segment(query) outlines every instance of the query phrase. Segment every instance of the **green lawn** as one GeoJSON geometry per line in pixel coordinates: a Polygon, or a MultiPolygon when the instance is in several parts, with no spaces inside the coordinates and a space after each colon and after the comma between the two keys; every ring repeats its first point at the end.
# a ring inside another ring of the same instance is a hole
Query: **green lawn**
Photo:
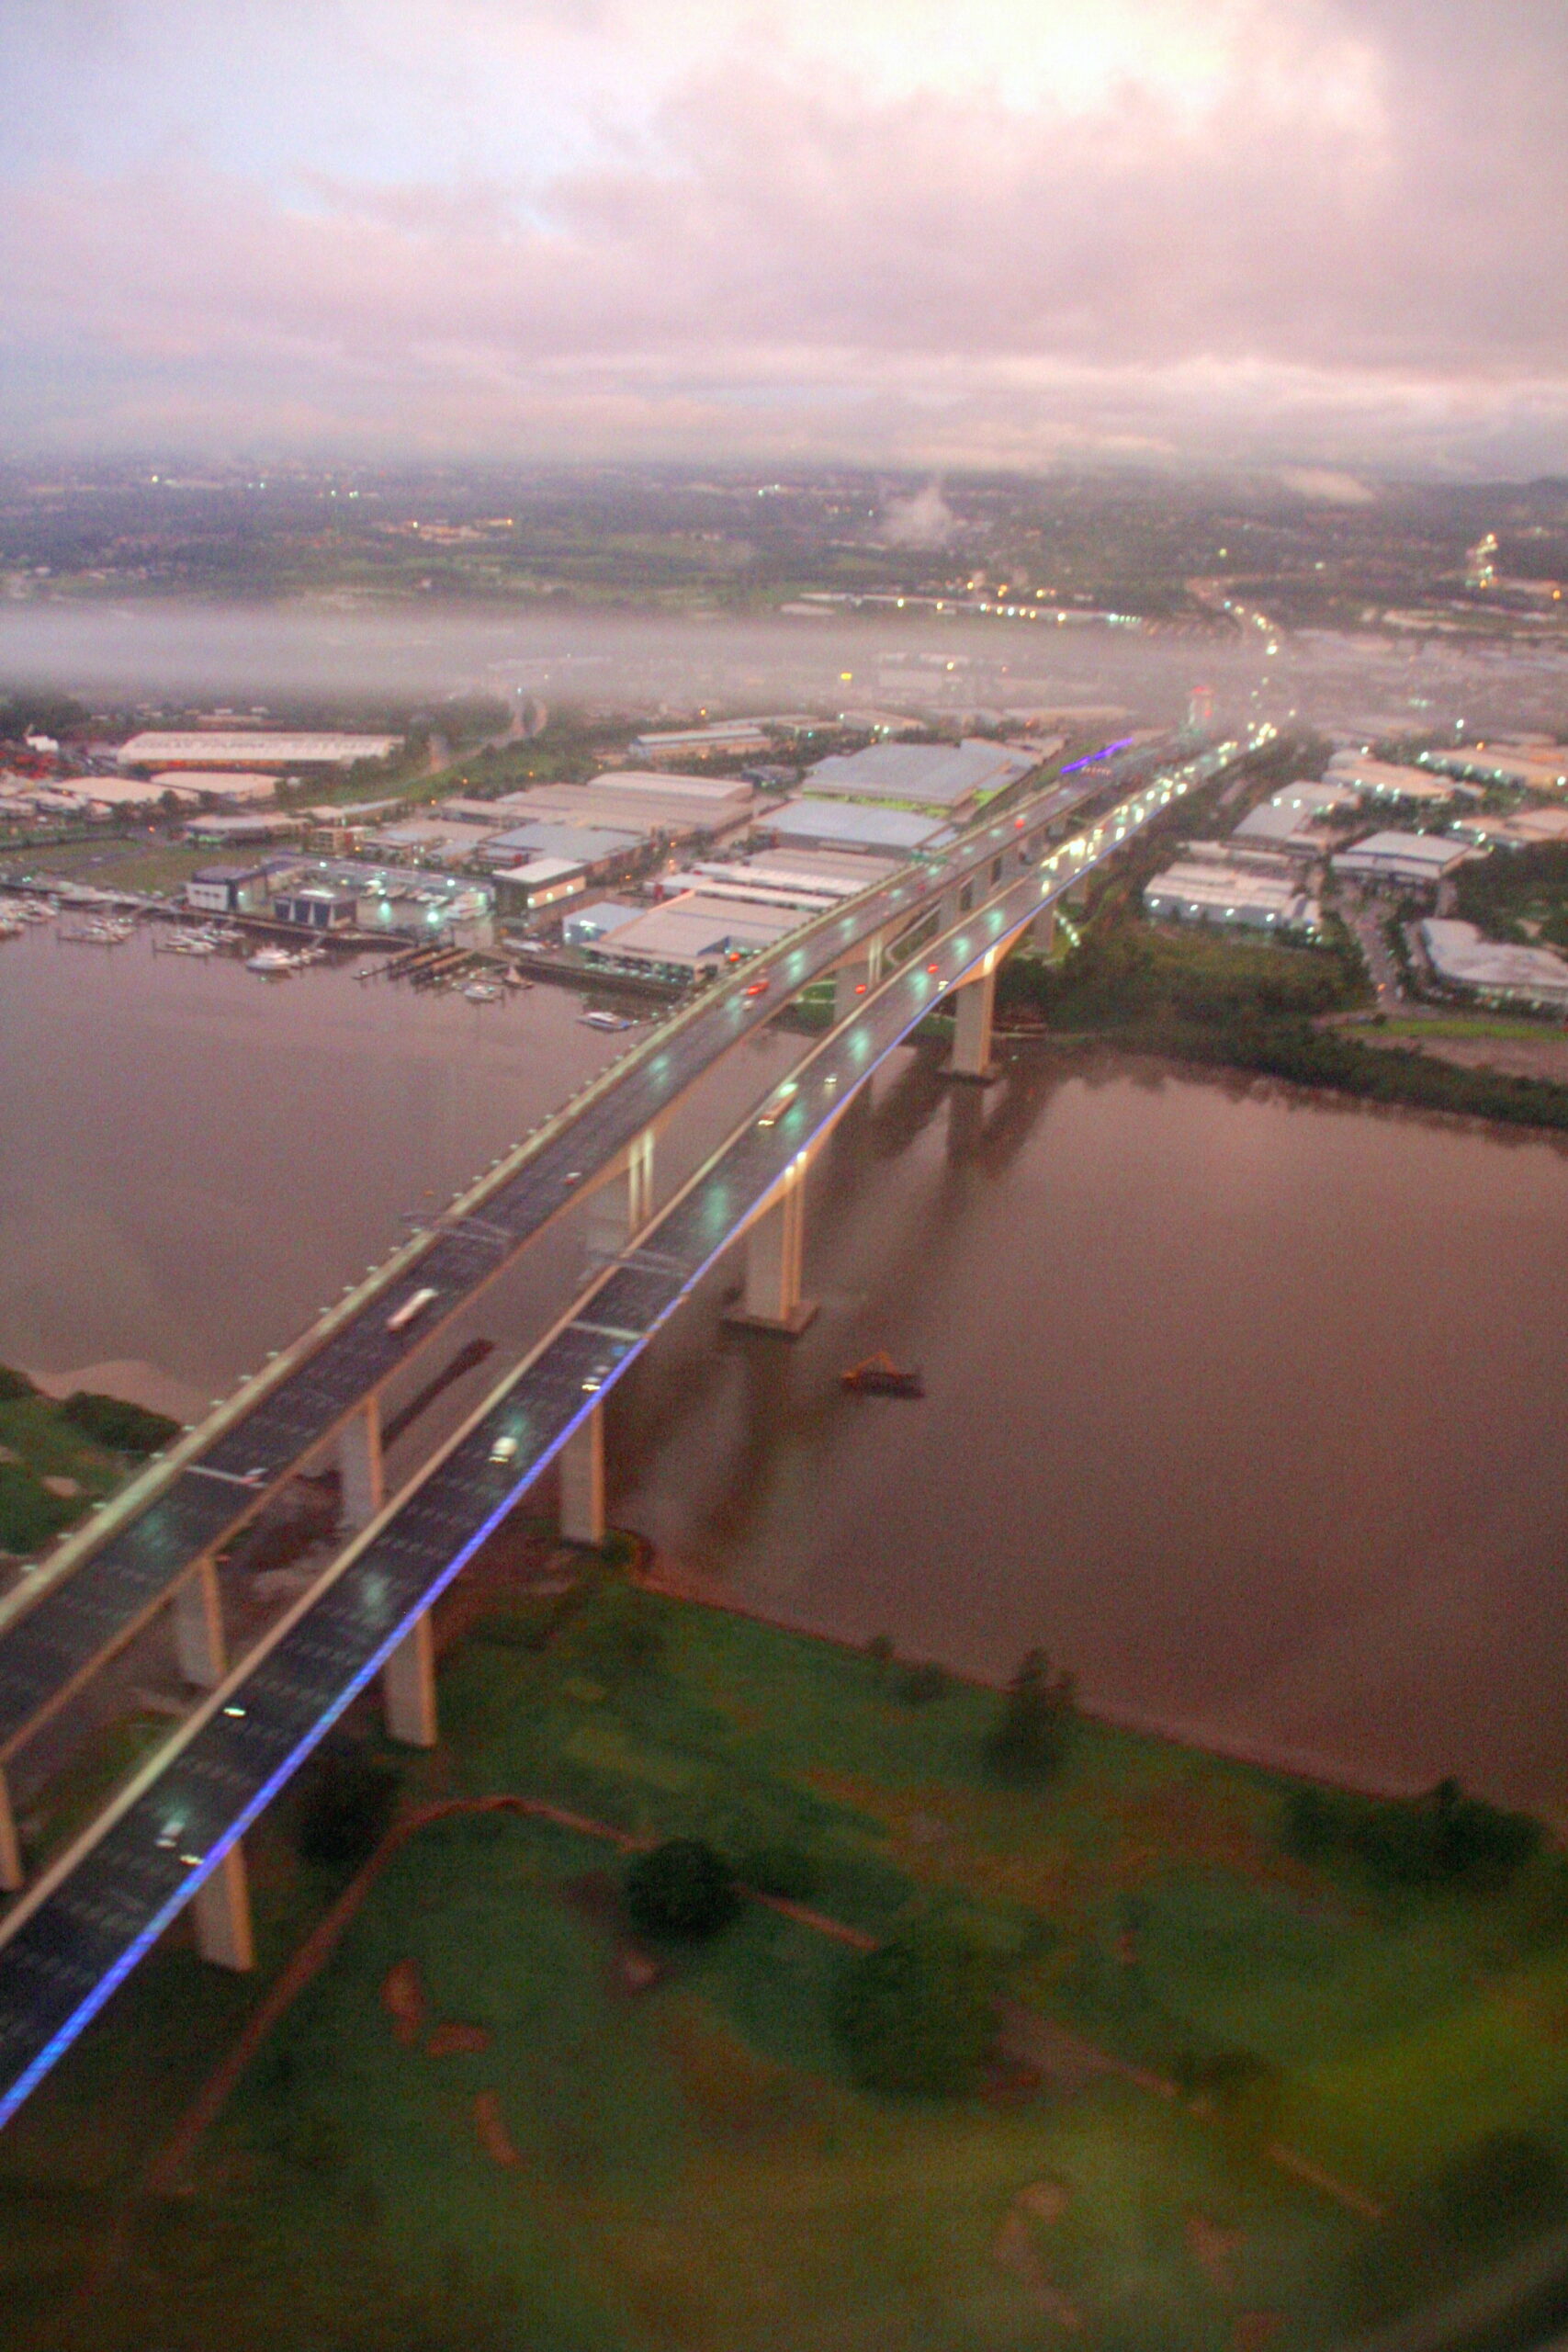
{"type": "Polygon", "coordinates": [[[100,888],[177,896],[191,875],[215,860],[213,849],[144,836],[136,840],[106,839],[17,852],[13,861],[17,871],[29,875],[56,876],[100,888]]]}
{"type": "Polygon", "coordinates": [[[0,1399],[0,1550],[26,1555],[44,1548],[55,1533],[82,1516],[93,1502],[107,1496],[125,1481],[127,1459],[89,1442],[49,1399],[36,1394],[14,1399],[0,1399]],[[54,1479],[58,1491],[44,1483],[54,1479]]]}
{"type": "MultiPolygon", "coordinates": [[[[1313,2346],[1458,2271],[1461,2256],[1424,2221],[1442,2169],[1498,2127],[1568,2154],[1568,1944],[1529,1929],[1528,1887],[1483,1899],[1380,1893],[1368,1880],[1291,1860],[1277,1836],[1281,1784],[1258,1770],[1085,1724],[1059,1781],[1035,1793],[999,1788],[983,1760],[996,1695],[955,1681],[919,1706],[902,1698],[902,1668],[738,1618],[611,1587],[584,1603],[521,1604],[470,1631],[443,1668],[443,1749],[408,1767],[407,1794],[542,1796],[639,1836],[703,1834],[733,1856],[786,1843],[810,1861],[817,1908],[876,1937],[923,1906],[950,1908],[1000,1958],[1010,1999],[1132,2068],[930,2102],[873,2097],[850,2079],[829,2021],[843,1947],[759,1906],[649,1986],[628,1983],[613,1845],[513,1815],[446,1818],[417,1832],[389,1866],[325,1969],[268,2040],[197,2157],[186,2195],[140,2211],[117,2278],[72,2339],[85,2352],[194,2352],[220,2340],[240,2352],[466,2351],[983,2352],[1068,2342],[1115,2352],[1313,2346]],[[1236,2101],[1193,2093],[1202,2069],[1245,2052],[1258,2081],[1236,2101]],[[1391,2209],[1374,2227],[1331,2184],[1391,2209]],[[1332,2177],[1326,2191],[1276,2157],[1273,2147],[1332,2177]]],[[[257,1994],[198,1968],[175,1937],[155,1954],[0,2143],[11,2293],[24,2305],[80,2271],[86,2245],[257,1994]]],[[[265,1962],[274,1968],[325,1892],[289,1860],[288,1801],[255,1842],[265,1962]]]]}

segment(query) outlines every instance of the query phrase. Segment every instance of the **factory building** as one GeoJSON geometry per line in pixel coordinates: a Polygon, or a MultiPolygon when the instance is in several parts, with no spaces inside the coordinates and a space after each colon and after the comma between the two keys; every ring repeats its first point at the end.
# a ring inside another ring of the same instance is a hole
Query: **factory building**
{"type": "Polygon", "coordinates": [[[1250,811],[1235,829],[1231,840],[1238,846],[1267,849],[1292,858],[1311,860],[1324,855],[1330,844],[1312,827],[1339,811],[1358,806],[1358,792],[1337,782],[1299,783],[1287,786],[1250,811]]]}
{"type": "Polygon", "coordinates": [[[1450,776],[1443,779],[1422,767],[1390,763],[1346,751],[1335,753],[1329,762],[1326,782],[1345,786],[1348,791],[1388,801],[1440,806],[1458,797],[1472,797],[1450,776]]]}
{"type": "Polygon", "coordinates": [[[803,917],[797,908],[777,909],[711,898],[703,893],[692,893],[648,910],[587,948],[588,959],[605,967],[641,971],[671,982],[686,982],[709,977],[726,965],[772,946],[799,924],[803,917]]]}
{"type": "Polygon", "coordinates": [[[1031,755],[987,740],[967,739],[959,744],[924,745],[886,741],[874,743],[859,752],[831,756],[807,770],[804,786],[808,794],[940,808],[955,817],[967,816],[984,800],[1031,773],[1038,762],[1031,755]]]}
{"type": "Polygon", "coordinates": [[[142,731],[121,745],[116,754],[117,763],[125,770],[216,772],[265,770],[279,774],[310,770],[343,771],[363,760],[384,760],[401,747],[401,736],[331,733],[280,733],[249,730],[222,731],[201,729],[186,732],[142,731]]]}
{"type": "Polygon", "coordinates": [[[275,895],[272,903],[273,920],[314,931],[330,932],[352,930],[356,926],[358,911],[358,892],[327,884],[299,886],[275,895]]]}
{"type": "Polygon", "coordinates": [[[589,948],[625,928],[627,924],[638,922],[649,910],[636,902],[607,898],[592,901],[569,911],[562,920],[562,944],[569,948],[589,948]]]}
{"type": "Polygon", "coordinates": [[[1475,853],[1469,843],[1450,836],[1378,831],[1332,857],[1334,873],[1372,887],[1435,888],[1475,853]]]}
{"type": "Polygon", "coordinates": [[[1420,767],[1438,775],[1461,778],[1477,785],[1510,786],[1527,789],[1557,792],[1568,786],[1568,751],[1558,744],[1537,744],[1459,746],[1452,750],[1430,750],[1418,754],[1420,767]]]}
{"type": "Polygon", "coordinates": [[[1547,949],[1487,941],[1473,926],[1464,922],[1428,919],[1420,925],[1422,941],[1432,967],[1438,978],[1491,1004],[1521,1003],[1568,1013],[1568,962],[1547,949]]]}
{"type": "Polygon", "coordinates": [[[1266,932],[1314,933],[1321,927],[1319,904],[1293,878],[1207,858],[1186,858],[1146,884],[1142,896],[1146,913],[1156,920],[1199,922],[1228,928],[1266,932]]]}
{"type": "Polygon", "coordinates": [[[488,838],[479,848],[484,862],[498,873],[540,858],[568,859],[581,865],[591,879],[609,880],[631,871],[649,846],[642,833],[622,830],[565,824],[547,820],[522,824],[488,838]]]}
{"type": "Polygon", "coordinates": [[[186,881],[186,903],[194,910],[209,913],[251,912],[264,910],[272,873],[268,865],[218,865],[200,869],[186,881]]]}
{"type": "Polygon", "coordinates": [[[858,803],[813,797],[790,801],[768,809],[760,821],[761,829],[780,848],[879,852],[903,861],[949,837],[952,829],[945,819],[893,808],[875,808],[858,803]]]}
{"type": "Polygon", "coordinates": [[[582,861],[546,854],[495,874],[493,881],[497,911],[513,918],[536,913],[580,895],[588,888],[589,869],[582,861]]]}

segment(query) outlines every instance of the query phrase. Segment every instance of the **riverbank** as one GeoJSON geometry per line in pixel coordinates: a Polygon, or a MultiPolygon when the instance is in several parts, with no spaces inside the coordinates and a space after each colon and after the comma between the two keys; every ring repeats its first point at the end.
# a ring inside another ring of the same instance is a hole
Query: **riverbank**
{"type": "Polygon", "coordinates": [[[264,1969],[246,1984],[201,1971],[176,1927],[0,2141],[1,2273],[13,2313],[43,2328],[110,2245],[126,2259],[72,2327],[82,2352],[197,2351],[219,2337],[240,2352],[365,2340],[368,2324],[446,2344],[741,2352],[920,2342],[1000,2352],[1051,2318],[1096,2352],[1140,2340],[1201,2352],[1263,2339],[1303,2351],[1444,2284],[1529,2231],[1541,2185],[1568,2148],[1568,2054],[1552,2023],[1568,2003],[1568,1957],[1541,1866],[1490,1892],[1392,1890],[1333,1853],[1304,1861],[1292,1846],[1291,1782],[1217,1758],[1080,1721],[1058,1771],[1032,1787],[999,1781],[987,1759],[997,1692],[650,1593],[594,1570],[567,1592],[499,1588],[441,1660],[442,1747],[424,1758],[383,1748],[362,1704],[359,1751],[396,1770],[410,1833],[333,1927],[333,1954],[308,1986],[288,1972],[354,1876],[299,1861],[315,1767],[261,1825],[253,1854],[264,1969]],[[833,2026],[849,1951],[936,1917],[986,1948],[1009,2020],[995,2056],[957,2097],[906,2100],[860,2087],[833,2026]],[[697,1835],[785,1902],[749,1908],[709,1946],[650,1947],[627,1927],[614,1845],[697,1835]],[[1451,2243],[1426,2218],[1496,2133],[1529,2119],[1531,2169],[1451,2243]],[[147,2150],[175,2147],[185,2160],[177,2198],[140,2188],[147,2150]]]}
{"type": "Polygon", "coordinates": [[[39,1553],[118,1488],[140,1461],[178,1434],[178,1422],[122,1397],[75,1386],[59,1399],[43,1392],[24,1374],[0,1364],[0,1558],[24,1559],[39,1553]]]}
{"type": "Polygon", "coordinates": [[[1421,1053],[1414,1041],[1374,1026],[1352,1035],[1346,1019],[1365,1003],[1365,981],[1348,939],[1317,948],[1210,936],[1149,926],[1129,900],[1117,899],[1097,911],[1083,946],[1063,963],[1015,957],[1003,967],[997,993],[1001,1018],[1036,1023],[1041,1035],[1098,1040],[1169,1060],[1235,1069],[1371,1102],[1556,1132],[1568,1132],[1568,1082],[1534,1072],[1421,1053]]]}

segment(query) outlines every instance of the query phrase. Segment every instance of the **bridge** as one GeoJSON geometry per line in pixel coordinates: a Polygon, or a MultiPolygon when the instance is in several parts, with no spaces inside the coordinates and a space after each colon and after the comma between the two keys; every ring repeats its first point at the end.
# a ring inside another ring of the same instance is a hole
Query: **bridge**
{"type": "Polygon", "coordinates": [[[744,1238],[746,1265],[735,1319],[786,1336],[810,1319],[803,1287],[805,1181],[811,1159],[853,1097],[937,1004],[953,1000],[953,1077],[982,1083],[989,1075],[996,971],[1025,933],[1049,934],[1061,901],[1167,809],[1234,763],[1245,747],[1232,742],[1185,756],[1134,751],[1014,799],[934,855],[813,920],[660,1024],[532,1134],[79,1532],[0,1606],[0,1767],[166,1609],[193,1702],[167,1736],[29,1886],[9,1795],[0,1781],[0,1879],[14,1897],[0,1922],[0,2124],[6,2120],[187,1903],[204,1957],[240,1969],[254,1960],[243,1841],[246,1830],[361,1691],[379,1675],[389,1733],[416,1747],[436,1739],[431,1606],[552,1463],[558,1464],[563,1535],[588,1544],[604,1538],[604,1396],[728,1249],[744,1238]],[[587,1266],[567,1306],[396,1494],[386,1494],[381,1403],[390,1385],[509,1264],[569,1213],[587,1222],[587,1266]],[[217,1557],[291,1476],[334,1456],[347,1540],[303,1592],[231,1662],[217,1557]],[[832,1023],[656,1207],[657,1138],[696,1080],[814,982],[832,979],[832,1023]],[[1068,838],[1055,838],[1077,808],[1120,795],[1068,838]]]}

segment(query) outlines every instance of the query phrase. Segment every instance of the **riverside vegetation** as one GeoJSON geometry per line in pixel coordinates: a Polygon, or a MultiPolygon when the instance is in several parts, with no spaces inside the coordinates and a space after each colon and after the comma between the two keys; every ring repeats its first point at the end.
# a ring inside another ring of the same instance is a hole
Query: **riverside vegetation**
{"type": "Polygon", "coordinates": [[[1368,994],[1357,951],[1343,933],[1320,947],[1247,944],[1233,937],[1153,928],[1142,921],[1133,887],[1114,883],[1099,902],[1081,946],[1058,964],[1015,956],[1001,967],[997,995],[1001,1012],[1028,1011],[1053,1033],[1103,1035],[1133,1048],[1186,1061],[1234,1069],[1393,1105],[1468,1115],[1512,1125],[1568,1131],[1568,1087],[1548,1080],[1461,1067],[1404,1046],[1370,1044],[1322,1016],[1364,1005],[1368,994]]]}
{"type": "Polygon", "coordinates": [[[441,1670],[442,1747],[427,1758],[383,1748],[367,1706],[252,1833],[260,1982],[201,1969],[182,1933],[167,1937],[0,2141],[0,2288],[17,2343],[40,2342],[96,2261],[98,2291],[70,2309],[79,2352],[194,2352],[220,2340],[238,2352],[752,2352],[1015,2350],[1065,2336],[1094,2351],[1229,2352],[1244,2342],[1303,2352],[1450,2286],[1568,2211],[1568,1864],[1540,1826],[1447,1787],[1415,1804],[1349,1797],[1094,1722],[1042,1656],[1025,1658],[1007,1692],[915,1671],[883,1642],[860,1652],[637,1589],[606,1565],[563,1592],[508,1600],[469,1625],[441,1670]],[[171,2193],[141,2170],[321,1910],[351,1883],[392,1804],[404,1819],[442,1803],[382,1863],[327,1963],[266,2035],[171,2193]],[[513,1796],[558,1809],[551,1818],[450,1808],[513,1796]]]}
{"type": "Polygon", "coordinates": [[[122,1483],[131,1464],[171,1442],[180,1428],[174,1420],[116,1398],[78,1391],[60,1404],[43,1395],[23,1373],[0,1365],[0,1552],[25,1556],[39,1551],[122,1483]]]}

